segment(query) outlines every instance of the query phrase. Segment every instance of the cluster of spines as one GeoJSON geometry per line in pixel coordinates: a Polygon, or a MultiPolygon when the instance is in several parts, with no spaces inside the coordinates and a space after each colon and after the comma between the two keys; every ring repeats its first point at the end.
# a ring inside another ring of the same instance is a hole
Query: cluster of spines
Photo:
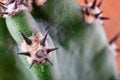
{"type": "Polygon", "coordinates": [[[102,15],[103,11],[100,11],[100,8],[103,2],[103,0],[101,0],[98,4],[97,6],[97,0],[94,0],[92,4],[88,3],[88,0],[84,0],[85,5],[83,7],[83,12],[85,16],[86,16],[88,17],[84,17],[84,19],[86,22],[91,24],[92,23],[98,22],[99,23],[103,24],[102,20],[109,20],[109,18],[107,17],[103,17],[102,15]],[[93,21],[92,19],[93,17],[93,21]],[[97,10],[96,11],[96,9],[97,9],[97,10]]]}
{"type": "MultiPolygon", "coordinates": [[[[30,12],[31,10],[32,12],[32,0],[14,0],[6,1],[4,0],[0,2],[0,6],[1,12],[0,13],[2,16],[3,17],[13,16],[14,15],[22,10],[26,10],[30,12]]],[[[41,6],[48,0],[34,0],[36,4],[37,5],[41,6]]]]}
{"type": "Polygon", "coordinates": [[[22,10],[26,10],[31,11],[32,7],[31,4],[31,0],[11,0],[8,2],[6,1],[0,2],[0,6],[1,10],[0,14],[4,17],[6,17],[14,15],[18,12],[20,12],[22,10]]]}
{"type": "MultiPolygon", "coordinates": [[[[43,63],[43,61],[45,61],[51,64],[52,65],[53,65],[52,62],[47,58],[50,56],[48,56],[50,52],[57,50],[59,48],[53,48],[49,49],[46,49],[46,50],[44,53],[43,50],[40,50],[36,51],[35,55],[36,55],[37,58],[44,59],[40,62],[39,62],[36,60],[32,60],[32,62],[30,66],[30,68],[34,65],[32,64],[39,63],[41,66],[43,63]]],[[[25,41],[27,45],[31,46],[33,44],[31,40],[22,32],[20,32],[25,41]]],[[[47,46],[45,44],[47,38],[48,32],[47,32],[42,40],[39,45],[43,47],[47,46]]],[[[20,52],[16,54],[23,55],[28,57],[32,57],[31,54],[33,53],[27,52],[20,52]]]]}

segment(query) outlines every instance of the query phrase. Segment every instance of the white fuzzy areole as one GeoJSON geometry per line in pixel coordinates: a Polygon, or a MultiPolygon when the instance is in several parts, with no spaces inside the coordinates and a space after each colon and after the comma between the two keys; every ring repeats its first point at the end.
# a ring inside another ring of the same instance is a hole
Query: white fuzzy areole
{"type": "MultiPolygon", "coordinates": [[[[10,0],[3,0],[2,4],[3,2],[5,5],[4,6],[8,9],[2,9],[2,12],[5,13],[3,12],[7,12],[9,14],[4,14],[3,15],[3,19],[4,18],[15,15],[17,13],[23,10],[29,11],[29,13],[32,9],[32,4],[31,6],[32,2],[31,0],[24,0],[23,3],[24,4],[20,4],[16,6],[18,7],[15,9],[15,2],[10,4],[9,5],[10,0]]],[[[19,2],[21,0],[17,0],[19,4],[19,2]]]]}
{"type": "Polygon", "coordinates": [[[83,13],[84,12],[86,11],[86,7],[87,8],[90,15],[87,15],[84,13],[84,18],[85,22],[87,22],[89,24],[94,23],[98,23],[103,24],[103,21],[100,19],[98,18],[101,17],[102,15],[101,13],[97,19],[96,17],[95,19],[95,15],[101,12],[99,8],[96,6],[95,9],[93,9],[91,8],[92,4],[93,3],[89,3],[82,6],[83,13]]]}
{"type": "Polygon", "coordinates": [[[114,43],[112,43],[109,47],[109,48],[113,53],[114,56],[117,56],[117,51],[116,53],[117,45],[114,43]]]}
{"type": "Polygon", "coordinates": [[[88,16],[89,15],[84,15],[84,18],[85,22],[89,23],[90,24],[94,22],[95,21],[95,17],[94,17],[90,15],[88,16]]]}
{"type": "MultiPolygon", "coordinates": [[[[32,45],[27,45],[25,41],[24,40],[21,44],[21,48],[22,52],[30,52],[31,56],[32,57],[27,57],[28,64],[29,62],[31,64],[33,60],[37,60],[36,61],[44,63],[45,62],[45,58],[48,58],[49,56],[49,54],[47,54],[47,56],[40,58],[36,56],[36,52],[40,50],[43,50],[45,52],[45,50],[49,48],[49,46],[47,42],[47,40],[45,46],[44,47],[40,45],[40,43],[43,38],[44,37],[40,34],[36,34],[28,38],[32,41],[32,45]]],[[[46,54],[47,53],[45,53],[45,54],[46,54]]]]}

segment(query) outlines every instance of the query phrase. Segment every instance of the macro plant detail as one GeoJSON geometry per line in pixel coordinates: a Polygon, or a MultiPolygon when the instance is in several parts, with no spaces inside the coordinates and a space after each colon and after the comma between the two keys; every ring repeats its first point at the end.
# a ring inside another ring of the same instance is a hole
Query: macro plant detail
{"type": "Polygon", "coordinates": [[[25,41],[21,43],[21,50],[24,52],[20,52],[16,54],[27,56],[27,59],[30,64],[31,64],[30,67],[30,68],[36,63],[41,65],[42,67],[43,63],[47,62],[51,64],[52,65],[53,65],[51,61],[50,62],[49,57],[51,53],[51,52],[59,48],[49,48],[49,46],[47,42],[46,41],[48,33],[49,32],[46,33],[44,37],[40,34],[34,34],[30,37],[28,38],[25,34],[21,32],[22,37],[23,35],[24,40],[25,41]]]}
{"type": "Polygon", "coordinates": [[[1,15],[4,17],[12,16],[19,12],[23,10],[31,11],[32,9],[32,4],[31,6],[32,2],[31,0],[3,0],[3,2],[0,2],[1,11],[1,15]]]}
{"type": "Polygon", "coordinates": [[[88,24],[94,23],[98,23],[103,24],[103,20],[109,20],[109,18],[107,17],[103,17],[102,15],[103,11],[100,10],[100,8],[103,2],[103,0],[102,0],[97,4],[96,5],[97,1],[98,0],[94,0],[93,3],[89,3],[88,0],[84,0],[85,3],[82,7],[83,12],[84,14],[84,18],[85,22],[90,23],[88,24]]]}
{"type": "MultiPolygon", "coordinates": [[[[10,16],[12,16],[21,11],[24,10],[31,12],[32,10],[32,2],[34,1],[30,0],[4,0],[0,2],[0,9],[1,9],[0,13],[3,18],[10,16]]],[[[47,1],[45,0],[40,0],[37,4],[36,2],[37,5],[40,4],[39,6],[41,6],[47,1]]]]}
{"type": "MultiPolygon", "coordinates": [[[[115,48],[111,50],[112,46],[119,37],[119,33],[112,39],[108,42],[105,32],[103,28],[103,22],[104,20],[108,20],[109,18],[101,16],[103,12],[100,10],[100,6],[101,6],[103,1],[102,0],[97,5],[97,0],[93,0],[93,3],[90,3],[86,0],[84,0],[85,4],[85,5],[82,6],[78,4],[75,0],[14,0],[6,1],[8,0],[3,0],[0,4],[1,14],[4,19],[5,31],[9,30],[7,31],[10,32],[5,34],[10,34],[15,42],[11,43],[14,48],[12,49],[12,53],[16,53],[15,56],[16,59],[21,59],[18,61],[16,60],[17,65],[20,69],[23,74],[25,78],[25,79],[22,80],[118,80],[118,76],[116,67],[115,56],[113,56],[114,52],[119,51],[119,49],[115,48]],[[47,28],[49,24],[49,31],[46,31],[46,26],[47,28]],[[43,67],[44,71],[40,68],[41,67],[43,67]],[[12,44],[17,44],[17,46],[12,44]],[[59,46],[59,50],[57,50],[58,48],[59,46]],[[22,56],[17,56],[20,55],[22,56]]],[[[2,36],[5,33],[1,33],[2,29],[0,32],[0,39],[4,37],[7,41],[7,35],[2,36]]],[[[16,76],[15,80],[21,80],[21,74],[20,76],[16,76]]],[[[2,46],[4,45],[0,43],[1,49],[2,50],[2,46]]],[[[7,79],[2,79],[5,80],[10,80],[9,78],[7,79]]],[[[8,47],[11,46],[6,43],[8,47]]],[[[1,23],[0,22],[0,27],[2,27],[1,23]]],[[[0,40],[3,41],[5,44],[5,40],[0,40]]],[[[6,50],[6,45],[5,48],[6,50]]],[[[12,70],[14,69],[13,67],[12,70]]]]}

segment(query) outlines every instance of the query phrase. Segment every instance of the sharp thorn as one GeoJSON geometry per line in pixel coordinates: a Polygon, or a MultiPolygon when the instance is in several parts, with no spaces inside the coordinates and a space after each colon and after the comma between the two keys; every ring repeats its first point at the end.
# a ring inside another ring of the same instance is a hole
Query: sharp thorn
{"type": "Polygon", "coordinates": [[[109,44],[115,43],[118,39],[120,37],[120,33],[119,33],[113,37],[109,42],[109,44]]]}
{"type": "Polygon", "coordinates": [[[1,5],[6,5],[4,3],[0,2],[1,5]]]}
{"type": "Polygon", "coordinates": [[[8,3],[11,4],[15,2],[15,0],[12,0],[8,3]]]}
{"type": "Polygon", "coordinates": [[[91,7],[93,10],[95,8],[97,0],[94,0],[94,1],[91,7]]]}
{"type": "Polygon", "coordinates": [[[46,50],[47,54],[58,49],[59,48],[51,48],[53,49],[48,49],[46,50]]]}
{"type": "Polygon", "coordinates": [[[29,68],[30,69],[31,69],[33,65],[38,61],[34,60],[33,60],[29,68]]]}
{"type": "Polygon", "coordinates": [[[104,20],[109,20],[111,18],[105,17],[99,17],[99,19],[104,20]]]}
{"type": "Polygon", "coordinates": [[[50,26],[48,25],[45,30],[48,31],[48,30],[50,26]]]}
{"type": "Polygon", "coordinates": [[[3,12],[1,13],[0,14],[10,14],[7,12],[3,12]]]}
{"type": "Polygon", "coordinates": [[[32,55],[28,52],[21,52],[16,54],[20,55],[24,55],[30,57],[32,55]]]}
{"type": "Polygon", "coordinates": [[[14,8],[17,9],[18,8],[17,4],[17,0],[15,0],[15,3],[14,8]]]}
{"type": "Polygon", "coordinates": [[[53,65],[53,64],[48,58],[44,59],[50,64],[53,65]]]}
{"type": "Polygon", "coordinates": [[[40,45],[45,46],[46,38],[47,40],[48,31],[47,31],[43,39],[41,40],[40,45]]]}
{"type": "Polygon", "coordinates": [[[100,17],[98,16],[104,12],[102,11],[95,15],[96,18],[100,17]]]}
{"type": "Polygon", "coordinates": [[[20,31],[21,34],[27,44],[30,45],[32,44],[32,42],[24,33],[20,31]]]}
{"type": "Polygon", "coordinates": [[[84,0],[85,4],[88,4],[88,0],[84,0]]]}
{"type": "Polygon", "coordinates": [[[102,0],[98,3],[97,7],[98,5],[98,8],[100,8],[103,2],[103,0],[102,0]]]}
{"type": "Polygon", "coordinates": [[[85,12],[87,16],[88,15],[89,17],[90,14],[88,10],[88,9],[87,7],[85,12]]]}
{"type": "Polygon", "coordinates": [[[0,5],[5,11],[7,9],[4,5],[0,4],[0,5]]]}

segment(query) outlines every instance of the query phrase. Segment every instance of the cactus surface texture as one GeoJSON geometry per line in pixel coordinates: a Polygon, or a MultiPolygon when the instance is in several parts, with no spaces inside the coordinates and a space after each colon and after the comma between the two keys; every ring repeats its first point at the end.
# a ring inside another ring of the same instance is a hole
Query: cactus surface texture
{"type": "MultiPolygon", "coordinates": [[[[0,71],[0,74],[6,74],[4,75],[0,75],[1,80],[22,80],[36,80],[118,80],[118,77],[116,65],[114,51],[110,49],[110,45],[114,38],[110,41],[107,40],[103,25],[104,24],[103,20],[108,20],[108,17],[103,17],[100,7],[103,1],[100,1],[97,5],[97,0],[93,0],[93,3],[90,3],[86,0],[84,5],[80,5],[74,0],[39,0],[41,1],[35,0],[22,0],[10,0],[10,2],[1,2],[0,4],[2,17],[6,18],[0,22],[0,28],[0,53],[1,57],[0,62],[2,59],[2,51],[9,60],[10,73],[6,73],[0,71]],[[5,49],[10,47],[10,43],[13,48],[8,51],[5,49]],[[9,33],[13,39],[8,38],[9,33]],[[15,47],[15,41],[17,45],[15,47]],[[9,77],[8,74],[12,74],[9,77]],[[20,56],[16,55],[19,54],[20,56]]],[[[0,63],[6,63],[5,61],[0,63]]]]}

